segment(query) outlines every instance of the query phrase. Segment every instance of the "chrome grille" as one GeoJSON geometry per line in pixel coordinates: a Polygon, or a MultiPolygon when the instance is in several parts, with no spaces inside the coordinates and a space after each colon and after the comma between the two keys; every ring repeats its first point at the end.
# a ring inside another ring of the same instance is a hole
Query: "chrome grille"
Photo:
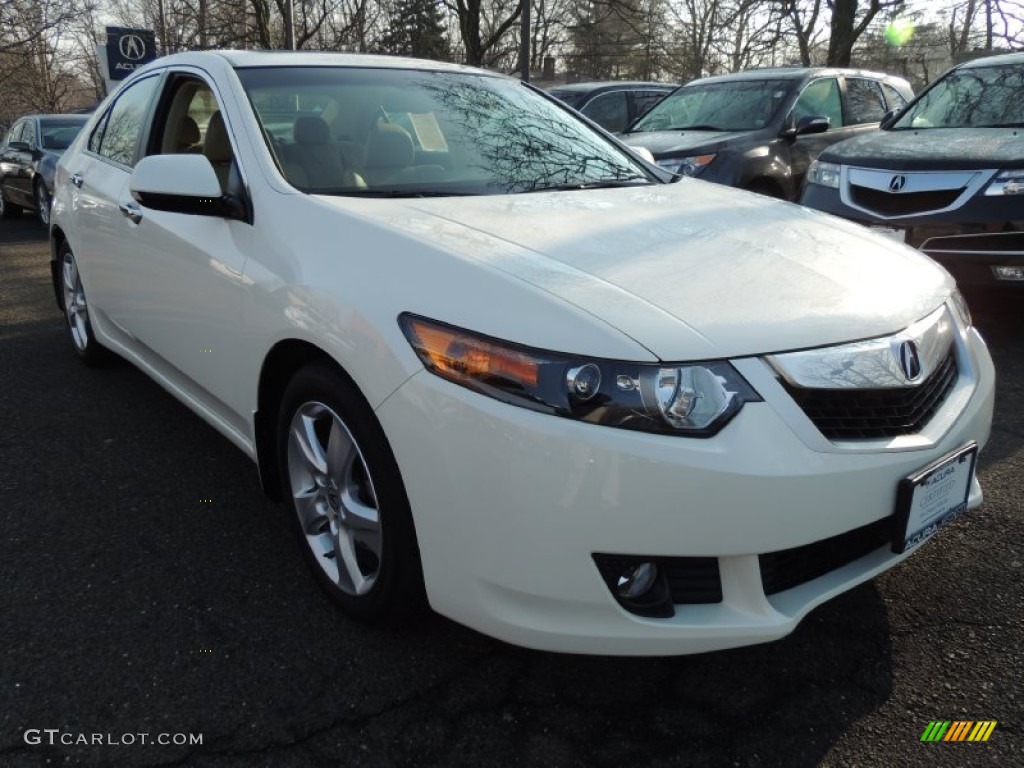
{"type": "Polygon", "coordinates": [[[951,348],[942,361],[921,385],[910,387],[859,389],[818,389],[799,387],[783,380],[783,385],[796,402],[827,439],[835,440],[878,439],[918,433],[942,405],[957,380],[957,368],[954,354],[951,348]]]}

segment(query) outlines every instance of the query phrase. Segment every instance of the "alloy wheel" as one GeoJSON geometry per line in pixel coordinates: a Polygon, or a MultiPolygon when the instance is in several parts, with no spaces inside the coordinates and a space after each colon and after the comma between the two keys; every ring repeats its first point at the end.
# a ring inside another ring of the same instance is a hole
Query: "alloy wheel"
{"type": "Polygon", "coordinates": [[[62,267],[62,281],[64,305],[66,315],[73,342],[80,352],[84,352],[89,345],[89,320],[87,304],[79,272],[73,254],[68,250],[63,256],[62,267]]]}
{"type": "Polygon", "coordinates": [[[287,467],[294,504],[302,531],[316,561],[330,581],[346,594],[357,597],[367,594],[374,586],[380,572],[383,550],[383,534],[374,483],[362,452],[352,433],[335,411],[321,402],[308,401],[295,410],[289,429],[287,447],[287,467]]]}
{"type": "Polygon", "coordinates": [[[40,221],[44,227],[48,227],[50,222],[50,197],[46,190],[45,185],[41,183],[36,183],[36,201],[37,213],[40,221]]]}

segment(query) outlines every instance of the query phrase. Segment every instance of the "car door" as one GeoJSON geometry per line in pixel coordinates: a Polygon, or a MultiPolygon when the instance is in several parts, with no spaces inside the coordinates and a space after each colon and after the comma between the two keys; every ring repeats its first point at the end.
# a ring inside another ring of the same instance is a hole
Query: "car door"
{"type": "Polygon", "coordinates": [[[17,172],[14,150],[11,146],[12,142],[19,141],[23,129],[24,121],[16,121],[8,132],[3,145],[0,149],[0,185],[2,185],[5,198],[10,198],[14,177],[17,172]]]}
{"type": "MultiPolygon", "coordinates": [[[[124,306],[120,321],[166,368],[181,375],[183,383],[197,385],[208,405],[242,429],[236,377],[241,358],[239,339],[242,302],[249,282],[242,272],[255,235],[251,223],[210,215],[196,215],[146,208],[137,203],[136,224],[122,222],[122,227],[134,235],[132,252],[122,267],[128,273],[134,296],[124,306]]],[[[246,195],[230,126],[222,100],[212,82],[196,70],[169,71],[164,84],[143,154],[203,154],[210,160],[225,192],[246,195]]]]}
{"type": "Polygon", "coordinates": [[[8,200],[19,205],[32,205],[30,183],[32,160],[32,143],[34,135],[34,121],[28,117],[18,123],[4,151],[4,177],[5,193],[8,200]]]}
{"type": "Polygon", "coordinates": [[[158,73],[132,83],[108,107],[91,133],[85,151],[79,153],[67,164],[71,206],[77,226],[69,236],[76,255],[86,293],[90,298],[90,310],[122,331],[131,334],[124,320],[130,306],[138,302],[143,287],[136,282],[138,276],[133,266],[139,239],[138,226],[126,215],[125,206],[131,203],[128,187],[131,170],[135,164],[141,140],[162,76],[158,73]]]}
{"type": "Polygon", "coordinates": [[[797,99],[791,111],[788,124],[795,126],[802,117],[827,117],[829,121],[829,128],[827,132],[797,136],[793,142],[790,152],[790,164],[794,189],[799,190],[811,162],[828,146],[849,137],[850,134],[844,123],[841,92],[839,81],[837,77],[819,77],[806,84],[797,99]]]}

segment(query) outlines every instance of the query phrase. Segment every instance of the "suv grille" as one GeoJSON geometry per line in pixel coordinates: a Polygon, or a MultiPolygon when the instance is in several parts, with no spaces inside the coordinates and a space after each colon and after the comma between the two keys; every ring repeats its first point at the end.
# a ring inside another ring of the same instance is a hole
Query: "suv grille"
{"type": "Polygon", "coordinates": [[[940,190],[904,193],[892,193],[851,184],[849,189],[853,200],[858,206],[885,216],[901,216],[926,213],[943,209],[951,205],[963,193],[963,189],[940,190]]]}
{"type": "Polygon", "coordinates": [[[798,547],[759,555],[759,565],[765,595],[772,595],[795,587],[815,579],[852,562],[891,542],[893,518],[884,518],[873,523],[833,537],[798,547]]]}
{"type": "Polygon", "coordinates": [[[831,440],[886,438],[917,433],[941,406],[956,382],[957,372],[954,354],[951,348],[945,358],[925,381],[914,387],[867,389],[815,389],[798,387],[782,382],[788,392],[825,437],[831,440]]]}

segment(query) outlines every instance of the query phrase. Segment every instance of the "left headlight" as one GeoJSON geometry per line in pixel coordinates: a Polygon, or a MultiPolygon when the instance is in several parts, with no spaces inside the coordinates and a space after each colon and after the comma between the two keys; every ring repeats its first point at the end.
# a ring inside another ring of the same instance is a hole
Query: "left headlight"
{"type": "Polygon", "coordinates": [[[706,154],[693,156],[683,157],[664,158],[657,160],[657,165],[662,168],[678,175],[695,176],[714,160],[716,154],[706,154]]]}
{"type": "Polygon", "coordinates": [[[705,361],[690,363],[639,363],[580,357],[525,347],[406,313],[398,318],[404,334],[428,371],[452,382],[510,404],[584,422],[640,431],[708,438],[722,429],[749,402],[758,402],[762,399],[727,361],[705,361]]]}
{"type": "Polygon", "coordinates": [[[841,166],[837,164],[815,160],[809,165],[806,175],[806,180],[808,184],[815,184],[826,187],[838,189],[840,185],[840,180],[841,166]]]}

